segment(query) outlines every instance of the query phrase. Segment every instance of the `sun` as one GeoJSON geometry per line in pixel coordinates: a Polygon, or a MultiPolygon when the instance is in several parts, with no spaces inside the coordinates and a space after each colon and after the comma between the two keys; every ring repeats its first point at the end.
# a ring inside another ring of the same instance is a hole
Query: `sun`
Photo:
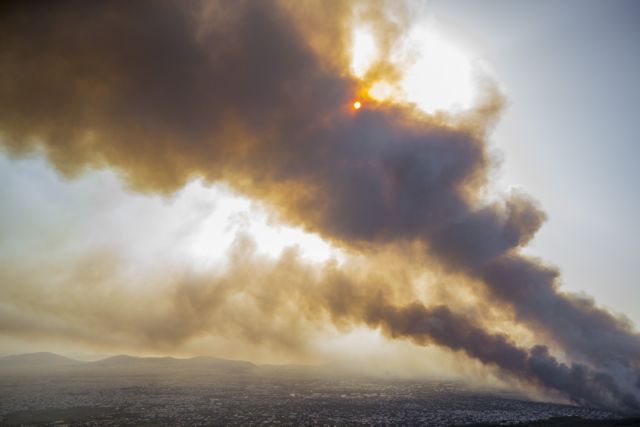
{"type": "Polygon", "coordinates": [[[388,61],[402,71],[398,81],[390,82],[382,80],[366,82],[368,95],[374,99],[413,103],[427,113],[442,111],[454,112],[464,110],[471,107],[474,93],[472,60],[469,54],[446,37],[446,32],[433,20],[415,26],[389,58],[382,58],[373,35],[365,29],[357,28],[353,34],[351,72],[360,79],[364,79],[369,68],[381,59],[388,61]]]}
{"type": "Polygon", "coordinates": [[[362,105],[363,104],[359,101],[357,100],[353,102],[353,108],[354,110],[358,110],[361,109],[362,105]]]}

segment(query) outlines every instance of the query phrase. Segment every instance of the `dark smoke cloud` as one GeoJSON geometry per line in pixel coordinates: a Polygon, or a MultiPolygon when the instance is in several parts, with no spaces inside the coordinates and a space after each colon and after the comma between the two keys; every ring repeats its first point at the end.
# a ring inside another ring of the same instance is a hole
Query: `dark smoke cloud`
{"type": "MultiPolygon", "coordinates": [[[[426,116],[409,107],[371,103],[356,115],[347,108],[359,86],[340,66],[349,49],[344,37],[350,9],[343,5],[335,15],[327,3],[305,3],[306,7],[326,18],[324,22],[312,21],[295,6],[268,1],[210,2],[136,1],[91,2],[77,1],[41,2],[4,2],[0,10],[0,136],[9,153],[19,154],[41,148],[60,171],[70,177],[89,167],[112,166],[137,190],[171,193],[195,177],[224,182],[271,205],[284,220],[320,234],[347,249],[365,254],[376,246],[420,244],[444,269],[483,281],[485,293],[513,311],[514,317],[563,350],[576,364],[560,364],[542,345],[528,350],[514,346],[506,337],[485,332],[445,307],[429,308],[419,305],[399,307],[382,302],[375,311],[358,311],[359,300],[343,287],[331,287],[341,298],[325,300],[333,316],[361,314],[366,322],[383,325],[390,335],[437,343],[503,369],[516,376],[563,393],[578,401],[637,411],[638,388],[632,384],[640,368],[640,338],[628,323],[597,307],[592,301],[558,291],[557,272],[517,252],[532,238],[544,220],[544,213],[527,197],[517,193],[489,206],[478,201],[492,163],[485,138],[501,106],[500,97],[491,93],[485,103],[460,120],[426,116]],[[327,33],[304,31],[306,23],[327,33]]],[[[372,15],[386,36],[398,34],[399,25],[384,26],[384,16],[372,15]]]]}
{"type": "Polygon", "coordinates": [[[531,259],[515,254],[497,259],[486,266],[482,272],[484,280],[488,283],[495,295],[512,303],[518,320],[534,323],[562,343],[568,353],[573,357],[604,366],[615,366],[626,371],[631,380],[633,370],[638,371],[640,360],[640,338],[634,331],[628,320],[615,317],[611,314],[597,307],[591,298],[559,292],[557,282],[559,273],[554,269],[543,266],[531,259]]]}
{"type": "Polygon", "coordinates": [[[432,342],[450,349],[464,352],[469,356],[490,365],[496,366],[520,379],[533,382],[539,386],[568,395],[575,403],[635,412],[640,410],[640,403],[633,393],[621,389],[612,375],[603,371],[596,371],[583,364],[575,363],[568,366],[550,355],[547,346],[537,345],[529,349],[519,347],[510,341],[506,335],[488,333],[466,318],[453,313],[445,305],[427,308],[421,304],[416,303],[405,307],[393,307],[386,305],[373,305],[368,313],[367,319],[374,324],[380,324],[394,337],[406,337],[420,344],[432,342]]]}

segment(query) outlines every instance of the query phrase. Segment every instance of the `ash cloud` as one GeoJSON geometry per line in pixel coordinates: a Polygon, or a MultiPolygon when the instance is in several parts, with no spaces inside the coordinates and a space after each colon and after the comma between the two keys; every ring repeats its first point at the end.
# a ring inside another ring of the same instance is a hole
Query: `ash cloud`
{"type": "MultiPolygon", "coordinates": [[[[312,23],[299,6],[274,1],[220,2],[125,1],[101,2],[64,1],[49,3],[24,1],[3,3],[0,17],[0,136],[9,153],[19,155],[41,148],[60,172],[72,178],[89,167],[114,167],[135,190],[170,194],[197,176],[211,182],[222,182],[273,207],[281,219],[319,234],[343,248],[366,257],[378,246],[419,247],[449,273],[461,274],[481,283],[476,293],[484,295],[573,360],[569,365],[556,360],[543,345],[527,349],[518,347],[507,338],[478,328],[448,308],[378,302],[375,311],[348,283],[327,285],[334,293],[320,299],[334,320],[349,318],[384,327],[389,334],[422,343],[432,342],[463,353],[522,379],[560,392],[578,402],[638,411],[640,356],[640,338],[629,324],[598,307],[593,301],[560,291],[557,271],[519,253],[544,222],[545,214],[527,197],[516,193],[495,204],[483,204],[480,197],[493,164],[486,138],[500,109],[501,97],[493,92],[473,113],[459,119],[427,116],[410,107],[371,103],[356,115],[347,108],[360,87],[345,71],[349,6],[331,14],[326,3],[304,4],[326,20],[312,23]]],[[[207,310],[181,311],[180,323],[172,330],[177,338],[190,335],[210,307],[206,295],[193,299],[188,293],[175,295],[176,299],[207,310]]],[[[372,14],[385,36],[398,35],[398,24],[385,26],[383,14],[372,14]]],[[[404,283],[385,282],[390,289],[401,289],[404,283]]]]}
{"type": "Polygon", "coordinates": [[[445,305],[427,308],[418,302],[404,307],[374,306],[368,314],[368,321],[381,324],[393,336],[405,337],[420,343],[433,342],[456,351],[460,351],[487,364],[497,366],[520,379],[533,382],[542,387],[568,395],[576,403],[628,411],[639,411],[640,403],[632,392],[621,390],[613,376],[605,371],[596,371],[583,364],[573,363],[569,366],[560,362],[549,353],[549,349],[543,345],[537,345],[529,349],[519,347],[510,341],[508,337],[502,334],[491,334],[476,326],[469,319],[451,312],[445,305]]]}

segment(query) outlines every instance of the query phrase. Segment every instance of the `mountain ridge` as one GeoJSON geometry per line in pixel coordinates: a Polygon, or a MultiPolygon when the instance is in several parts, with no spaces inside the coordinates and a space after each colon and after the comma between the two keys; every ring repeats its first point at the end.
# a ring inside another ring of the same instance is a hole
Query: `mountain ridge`
{"type": "Polygon", "coordinates": [[[68,366],[74,364],[78,364],[87,363],[50,352],[36,352],[34,353],[28,353],[11,355],[0,357],[0,367],[21,367],[26,365],[35,366],[68,366]]]}
{"type": "MultiPolygon", "coordinates": [[[[93,361],[83,361],[67,357],[51,352],[37,352],[9,355],[0,357],[0,373],[15,371],[19,373],[26,370],[46,370],[83,368],[87,369],[114,370],[120,369],[124,370],[173,369],[199,369],[222,370],[236,373],[258,369],[262,366],[248,361],[220,358],[209,356],[196,356],[188,358],[178,358],[166,356],[162,357],[136,356],[124,354],[110,356],[93,361]]],[[[268,368],[276,365],[263,365],[268,368]]]]}

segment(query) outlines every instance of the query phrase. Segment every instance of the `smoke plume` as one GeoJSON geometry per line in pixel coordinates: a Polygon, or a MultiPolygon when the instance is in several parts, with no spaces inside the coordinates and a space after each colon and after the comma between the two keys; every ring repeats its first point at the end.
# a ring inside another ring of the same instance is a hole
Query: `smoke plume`
{"type": "MultiPolygon", "coordinates": [[[[4,2],[0,10],[0,139],[10,154],[18,155],[41,149],[60,172],[71,178],[88,168],[113,167],[134,190],[170,194],[194,178],[223,183],[272,207],[280,219],[318,234],[349,252],[367,258],[381,248],[412,255],[427,268],[434,264],[447,275],[461,275],[477,285],[474,292],[497,304],[549,346],[520,347],[504,334],[491,332],[451,307],[420,301],[402,303],[391,295],[411,286],[402,280],[383,280],[375,287],[329,267],[321,280],[311,275],[298,286],[318,289],[319,312],[328,313],[334,322],[362,323],[382,328],[389,336],[408,339],[419,344],[437,344],[498,368],[520,380],[561,394],[577,402],[635,412],[640,411],[640,337],[627,322],[598,307],[594,302],[559,290],[558,271],[520,252],[544,222],[545,215],[528,196],[515,193],[493,203],[482,202],[490,169],[495,166],[486,140],[502,104],[500,94],[490,90],[482,104],[463,117],[428,116],[409,106],[372,102],[356,114],[349,107],[361,84],[348,75],[349,23],[358,4],[310,2],[304,4],[269,1],[208,2],[143,1],[112,1],[4,2]],[[550,354],[550,347],[565,353],[566,363],[550,354]]],[[[184,294],[174,296],[189,307],[179,310],[174,340],[190,334],[208,314],[218,297],[184,294]]],[[[380,13],[368,13],[388,51],[403,28],[380,13]]],[[[392,77],[397,70],[378,64],[378,72],[392,77]]],[[[245,277],[222,288],[227,289],[261,277],[245,277]]],[[[311,300],[300,297],[306,307],[311,300]]]]}

